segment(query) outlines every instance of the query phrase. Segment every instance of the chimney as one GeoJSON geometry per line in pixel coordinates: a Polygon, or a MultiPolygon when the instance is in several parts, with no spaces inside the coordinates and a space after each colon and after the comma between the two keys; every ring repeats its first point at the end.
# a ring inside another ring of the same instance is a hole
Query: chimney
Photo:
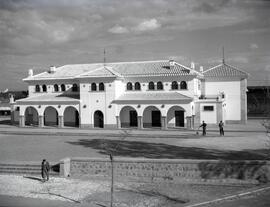
{"type": "Polygon", "coordinates": [[[54,66],[50,66],[49,74],[50,73],[55,73],[56,71],[56,67],[54,66]]]}
{"type": "Polygon", "coordinates": [[[33,75],[33,69],[29,69],[28,72],[28,77],[32,77],[33,75]]]}
{"type": "Polygon", "coordinates": [[[195,63],[193,62],[191,62],[191,64],[190,68],[194,70],[195,70],[195,63]]]}
{"type": "Polygon", "coordinates": [[[171,59],[170,61],[169,59],[169,65],[170,69],[173,69],[175,65],[175,61],[171,59]]]}
{"type": "Polygon", "coordinates": [[[9,96],[9,103],[14,103],[14,98],[13,94],[10,93],[9,96]]]}
{"type": "Polygon", "coordinates": [[[203,73],[203,69],[204,70],[202,65],[201,67],[200,65],[200,72],[203,73]]]}

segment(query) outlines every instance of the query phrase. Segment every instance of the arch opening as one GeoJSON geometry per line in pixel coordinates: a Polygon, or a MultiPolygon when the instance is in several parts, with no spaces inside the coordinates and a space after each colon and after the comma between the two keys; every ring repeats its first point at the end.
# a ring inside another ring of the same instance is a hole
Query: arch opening
{"type": "Polygon", "coordinates": [[[103,82],[102,82],[100,83],[99,84],[99,91],[104,91],[105,90],[105,86],[103,82]]]}
{"type": "Polygon", "coordinates": [[[40,87],[41,86],[37,85],[35,87],[35,92],[40,92],[40,87]]]}
{"type": "Polygon", "coordinates": [[[135,90],[141,90],[141,86],[139,82],[136,82],[135,85],[135,90]]]}
{"type": "Polygon", "coordinates": [[[180,85],[180,89],[187,89],[187,85],[186,81],[181,81],[180,85]]]}
{"type": "Polygon", "coordinates": [[[57,92],[59,91],[59,87],[56,83],[54,86],[54,91],[57,92]]]}
{"type": "Polygon", "coordinates": [[[126,88],[127,86],[127,90],[133,90],[133,87],[131,82],[128,82],[126,88]]]}
{"type": "Polygon", "coordinates": [[[146,128],[157,127],[161,127],[161,113],[159,109],[157,107],[153,106],[148,106],[148,107],[144,109],[143,116],[143,127],[146,128]]]}
{"type": "Polygon", "coordinates": [[[37,110],[33,107],[29,106],[31,107],[27,107],[25,110],[25,125],[30,126],[37,126],[39,123],[38,116],[39,118],[37,110]]]}
{"type": "Polygon", "coordinates": [[[66,91],[66,89],[65,84],[61,84],[61,91],[66,91]]]}
{"type": "Polygon", "coordinates": [[[173,106],[168,110],[167,115],[167,126],[170,127],[185,127],[185,112],[184,108],[183,108],[179,106],[173,106]]]}
{"type": "Polygon", "coordinates": [[[79,127],[79,114],[77,109],[71,106],[70,106],[66,108],[65,107],[64,116],[64,126],[73,127],[79,127]]]}
{"type": "Polygon", "coordinates": [[[171,84],[171,89],[174,90],[178,90],[178,85],[177,81],[173,81],[171,84]]]}
{"type": "Polygon", "coordinates": [[[42,88],[43,92],[47,92],[47,86],[44,84],[43,86],[42,84],[42,88]]]}
{"type": "Polygon", "coordinates": [[[104,116],[102,112],[98,110],[94,112],[94,127],[97,128],[104,128],[104,116]]]}
{"type": "Polygon", "coordinates": [[[152,82],[149,82],[148,86],[148,90],[154,90],[155,88],[154,82],[150,81],[152,82]]]}
{"type": "Polygon", "coordinates": [[[47,106],[44,112],[44,126],[58,126],[58,114],[57,110],[53,107],[52,106],[48,106],[48,108],[47,106]]]}
{"type": "Polygon", "coordinates": [[[160,80],[158,83],[157,81],[157,90],[163,90],[163,84],[160,80]]]}
{"type": "Polygon", "coordinates": [[[120,112],[120,116],[121,128],[138,127],[138,119],[137,112],[133,107],[129,106],[126,106],[122,108],[120,112]]]}
{"type": "Polygon", "coordinates": [[[97,91],[97,87],[96,83],[92,83],[91,86],[91,91],[97,91]]]}

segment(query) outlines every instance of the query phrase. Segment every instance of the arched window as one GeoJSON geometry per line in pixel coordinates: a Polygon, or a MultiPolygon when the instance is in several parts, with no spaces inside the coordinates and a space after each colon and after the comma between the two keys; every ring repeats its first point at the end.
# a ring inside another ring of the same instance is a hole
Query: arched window
{"type": "Polygon", "coordinates": [[[61,84],[61,91],[66,91],[66,88],[64,84],[61,84]]]}
{"type": "Polygon", "coordinates": [[[104,83],[100,82],[102,83],[99,83],[99,91],[104,91],[105,88],[104,83]]]}
{"type": "Polygon", "coordinates": [[[155,86],[154,88],[154,83],[153,82],[149,82],[148,87],[149,90],[154,90],[155,86]]]}
{"type": "Polygon", "coordinates": [[[96,83],[92,83],[91,86],[91,91],[96,91],[97,89],[96,83]]]}
{"type": "Polygon", "coordinates": [[[187,89],[187,83],[185,81],[181,81],[180,85],[180,89],[187,89]]]}
{"type": "Polygon", "coordinates": [[[40,87],[41,86],[37,85],[35,87],[35,92],[40,92],[40,87]]]}
{"type": "Polygon", "coordinates": [[[171,85],[171,89],[174,90],[178,90],[178,85],[177,81],[173,81],[171,85]]]}
{"type": "Polygon", "coordinates": [[[72,87],[72,91],[75,92],[79,91],[78,90],[78,85],[74,83],[72,87]]]}
{"type": "Polygon", "coordinates": [[[161,81],[157,82],[157,90],[163,90],[163,85],[161,81]]]}
{"type": "Polygon", "coordinates": [[[59,87],[56,83],[54,86],[54,91],[57,92],[59,91],[59,87]]]}
{"type": "Polygon", "coordinates": [[[132,84],[133,83],[129,82],[127,84],[127,90],[133,90],[132,84]]]}
{"type": "Polygon", "coordinates": [[[135,85],[135,90],[141,90],[141,87],[139,82],[136,82],[135,85]]]}
{"type": "Polygon", "coordinates": [[[47,92],[47,86],[44,84],[43,86],[42,84],[42,88],[43,92],[47,92]]]}

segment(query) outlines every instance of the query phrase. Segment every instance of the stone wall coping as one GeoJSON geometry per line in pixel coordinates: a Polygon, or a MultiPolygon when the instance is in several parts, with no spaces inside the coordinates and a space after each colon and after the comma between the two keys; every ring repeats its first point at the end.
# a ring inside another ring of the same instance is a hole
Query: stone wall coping
{"type": "MultiPolygon", "coordinates": [[[[114,157],[114,162],[126,162],[131,163],[129,162],[140,163],[183,163],[190,164],[207,163],[211,164],[212,163],[232,163],[230,164],[236,163],[255,164],[261,163],[265,164],[270,165],[270,161],[264,160],[205,160],[185,159],[156,159],[136,158],[124,158],[114,157]]],[[[89,161],[94,162],[110,162],[109,156],[108,158],[100,158],[80,157],[73,157],[71,158],[66,158],[62,160],[70,159],[71,163],[72,161],[79,162],[85,162],[89,161]]]]}

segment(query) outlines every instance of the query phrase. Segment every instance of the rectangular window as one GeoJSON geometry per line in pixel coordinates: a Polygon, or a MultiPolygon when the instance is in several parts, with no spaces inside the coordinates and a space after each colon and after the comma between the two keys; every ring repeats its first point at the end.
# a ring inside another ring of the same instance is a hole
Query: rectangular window
{"type": "Polygon", "coordinates": [[[203,107],[204,111],[214,111],[214,106],[205,106],[203,107]]]}

